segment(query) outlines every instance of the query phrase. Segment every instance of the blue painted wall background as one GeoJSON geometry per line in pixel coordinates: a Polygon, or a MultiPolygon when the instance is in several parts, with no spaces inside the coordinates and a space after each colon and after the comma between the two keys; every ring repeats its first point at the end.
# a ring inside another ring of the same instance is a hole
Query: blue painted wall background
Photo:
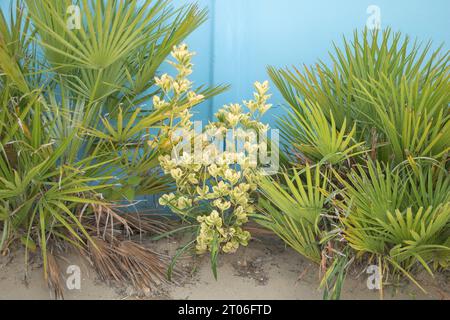
{"type": "MultiPolygon", "coordinates": [[[[383,28],[389,26],[393,29],[425,41],[432,39],[436,47],[445,42],[444,50],[448,50],[450,42],[450,0],[263,0],[201,0],[200,5],[208,6],[210,11],[210,21],[190,37],[187,42],[198,54],[195,60],[197,69],[194,73],[194,80],[212,83],[228,83],[232,86],[229,91],[215,98],[209,106],[215,111],[223,104],[251,98],[253,81],[267,79],[266,66],[271,65],[279,67],[295,65],[312,64],[319,59],[329,62],[328,53],[334,40],[338,44],[342,43],[342,35],[351,36],[354,29],[363,29],[369,16],[367,9],[369,5],[377,5],[381,10],[381,23],[383,28]]],[[[265,120],[274,123],[274,118],[282,112],[279,106],[284,101],[272,86],[274,108],[265,120]]],[[[190,0],[180,0],[175,3],[186,3],[190,0]]],[[[202,113],[206,115],[208,111],[203,109],[202,113]]]]}
{"type": "MultiPolygon", "coordinates": [[[[450,42],[450,0],[197,0],[200,6],[210,8],[209,21],[193,33],[186,42],[198,53],[194,61],[196,65],[193,80],[198,84],[228,83],[232,86],[229,91],[197,108],[198,118],[206,119],[223,104],[251,98],[253,81],[267,79],[266,68],[270,64],[279,67],[314,63],[318,58],[328,62],[328,52],[333,41],[341,43],[342,35],[350,36],[355,28],[363,29],[369,16],[366,11],[369,5],[377,5],[381,10],[381,19],[382,27],[389,26],[424,41],[433,39],[435,47],[444,42],[446,51],[450,42]]],[[[266,120],[272,123],[275,116],[281,112],[277,106],[283,102],[280,96],[273,87],[274,95],[272,99],[275,109],[268,115],[266,120]]],[[[194,0],[172,0],[175,6],[195,2],[194,0]]],[[[6,10],[11,0],[0,0],[0,7],[6,10]]]]}

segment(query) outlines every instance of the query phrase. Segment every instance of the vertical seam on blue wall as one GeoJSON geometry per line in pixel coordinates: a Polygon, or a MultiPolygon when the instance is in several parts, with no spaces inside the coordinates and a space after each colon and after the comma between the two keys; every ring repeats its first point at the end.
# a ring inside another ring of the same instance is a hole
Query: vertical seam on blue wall
{"type": "MultiPolygon", "coordinates": [[[[210,49],[211,55],[210,53],[209,70],[209,82],[210,86],[214,86],[215,78],[215,46],[216,18],[215,20],[216,14],[216,0],[211,0],[211,7],[210,12],[211,12],[210,16],[211,22],[210,45],[210,49]]],[[[214,104],[214,97],[211,97],[209,105],[208,118],[211,122],[213,120],[214,104]]]]}

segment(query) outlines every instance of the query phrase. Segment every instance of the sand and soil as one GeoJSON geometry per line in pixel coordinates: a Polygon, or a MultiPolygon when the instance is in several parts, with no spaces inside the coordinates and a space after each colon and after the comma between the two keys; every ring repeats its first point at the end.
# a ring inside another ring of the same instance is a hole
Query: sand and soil
{"type": "MultiPolygon", "coordinates": [[[[221,256],[218,268],[218,281],[213,277],[207,257],[185,259],[179,262],[181,268],[186,271],[184,277],[178,280],[178,284],[165,284],[146,293],[136,292],[132,287],[99,281],[98,277],[87,261],[71,253],[59,261],[63,271],[66,266],[77,265],[81,267],[81,290],[65,290],[65,300],[80,299],[119,299],[235,299],[287,299],[291,300],[322,299],[322,291],[318,289],[320,281],[317,267],[306,260],[290,248],[286,248],[282,242],[272,236],[250,242],[249,247],[240,249],[237,254],[221,256]]],[[[23,252],[19,251],[0,258],[0,299],[52,299],[43,279],[41,262],[33,260],[30,264],[26,281],[24,275],[23,252]]],[[[402,283],[385,287],[384,299],[450,299],[449,274],[436,274],[435,278],[422,274],[419,279],[427,291],[426,295],[411,283],[402,283]]],[[[367,274],[356,268],[348,275],[342,295],[342,299],[379,299],[379,292],[367,289],[367,274]]],[[[174,239],[166,240],[151,245],[172,255],[181,242],[174,239]]]]}

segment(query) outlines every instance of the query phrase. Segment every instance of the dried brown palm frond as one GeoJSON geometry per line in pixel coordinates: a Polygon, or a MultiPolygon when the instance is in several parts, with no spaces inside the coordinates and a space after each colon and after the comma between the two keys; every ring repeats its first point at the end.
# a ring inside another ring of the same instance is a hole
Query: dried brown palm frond
{"type": "MultiPolygon", "coordinates": [[[[157,220],[152,216],[128,213],[122,214],[120,206],[92,204],[91,208],[94,214],[83,218],[83,209],[79,216],[92,238],[85,253],[100,277],[104,281],[114,281],[123,284],[129,284],[141,292],[148,292],[164,282],[169,282],[166,278],[166,271],[170,262],[169,257],[158,253],[132,240],[132,235],[146,233],[158,233],[168,231],[168,225],[161,220],[157,220]]],[[[180,271],[175,271],[175,276],[180,275],[180,271]]]]}
{"type": "Polygon", "coordinates": [[[116,260],[117,256],[114,251],[111,245],[102,239],[94,237],[93,239],[95,246],[91,244],[88,248],[88,255],[90,259],[100,278],[105,281],[120,281],[124,280],[122,273],[118,264],[116,260]]]}
{"type": "MultiPolygon", "coordinates": [[[[154,213],[138,212],[133,213],[127,212],[122,212],[123,206],[118,205],[92,204],[91,208],[94,214],[85,218],[86,222],[91,226],[90,230],[95,232],[97,236],[104,238],[108,236],[110,237],[129,238],[133,235],[138,234],[162,234],[170,230],[170,222],[159,215],[154,213]]],[[[81,211],[79,216],[81,222],[86,206],[81,211]]]]}
{"type": "Polygon", "coordinates": [[[53,294],[55,299],[64,299],[64,285],[63,281],[61,277],[61,270],[55,256],[49,251],[47,255],[48,267],[47,279],[47,284],[49,288],[53,294]]]}
{"type": "Polygon", "coordinates": [[[132,284],[136,287],[141,289],[150,288],[155,284],[157,285],[168,281],[166,277],[166,272],[168,265],[168,258],[157,253],[135,242],[129,241],[123,241],[118,244],[117,251],[122,259],[127,278],[131,280],[132,284]]]}
{"type": "Polygon", "coordinates": [[[123,215],[123,218],[127,220],[129,225],[133,230],[144,233],[160,235],[165,233],[171,230],[173,226],[170,220],[158,214],[143,212],[137,212],[135,213],[127,213],[123,215]]]}
{"type": "Polygon", "coordinates": [[[128,222],[118,211],[114,206],[108,206],[104,205],[92,204],[93,214],[94,212],[93,218],[95,219],[96,231],[97,236],[105,238],[109,232],[112,240],[118,233],[124,236],[128,237],[132,235],[133,231],[128,222]]]}
{"type": "MultiPolygon", "coordinates": [[[[168,283],[166,276],[166,272],[169,262],[169,257],[164,256],[135,242],[129,240],[121,241],[120,240],[108,241],[94,236],[93,240],[95,245],[90,245],[88,252],[91,261],[98,274],[103,281],[115,281],[124,284],[130,284],[135,288],[143,292],[151,291],[163,283],[168,283]]],[[[179,271],[175,271],[175,275],[180,275],[179,271]]]]}
{"type": "MultiPolygon", "coordinates": [[[[161,220],[154,220],[154,217],[120,212],[120,206],[92,204],[81,208],[77,215],[79,220],[89,235],[89,239],[84,239],[87,245],[80,245],[72,233],[65,234],[65,242],[53,239],[47,258],[48,262],[48,275],[46,281],[55,299],[64,298],[64,285],[62,275],[56,259],[61,253],[66,252],[70,248],[76,248],[91,264],[102,281],[114,283],[124,287],[130,285],[139,292],[146,294],[155,290],[159,285],[169,282],[166,275],[171,260],[169,256],[163,255],[133,240],[133,235],[138,234],[169,231],[168,224],[161,220]],[[90,214],[84,214],[89,210],[90,214]]],[[[181,275],[180,270],[174,270],[175,279],[181,275]]]]}

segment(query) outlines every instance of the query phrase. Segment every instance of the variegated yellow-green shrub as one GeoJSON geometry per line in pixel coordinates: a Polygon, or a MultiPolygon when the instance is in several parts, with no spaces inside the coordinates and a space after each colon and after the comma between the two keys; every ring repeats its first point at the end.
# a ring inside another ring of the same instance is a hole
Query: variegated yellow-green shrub
{"type": "Polygon", "coordinates": [[[187,108],[182,114],[175,111],[185,103],[190,103],[191,99],[202,99],[192,89],[192,84],[185,77],[192,72],[191,54],[183,45],[174,51],[172,64],[178,72],[175,78],[165,75],[155,81],[165,93],[154,100],[157,105],[171,105],[171,125],[163,130],[163,134],[150,144],[159,143],[163,145],[167,153],[159,158],[164,172],[173,178],[176,184],[176,192],[163,195],[160,199],[160,204],[168,207],[185,219],[191,218],[198,227],[196,242],[196,249],[199,255],[210,251],[214,257],[221,251],[227,253],[235,252],[241,245],[246,246],[251,236],[243,227],[248,221],[248,215],[255,213],[254,196],[257,186],[256,181],[259,174],[255,154],[260,147],[257,141],[260,136],[267,133],[269,127],[260,122],[260,118],[270,109],[268,90],[268,82],[254,84],[256,90],[253,101],[243,101],[245,106],[234,104],[225,106],[215,114],[216,120],[198,131],[195,124],[191,120],[192,114],[187,108]],[[236,137],[243,141],[242,149],[238,149],[234,144],[236,137]]]}

